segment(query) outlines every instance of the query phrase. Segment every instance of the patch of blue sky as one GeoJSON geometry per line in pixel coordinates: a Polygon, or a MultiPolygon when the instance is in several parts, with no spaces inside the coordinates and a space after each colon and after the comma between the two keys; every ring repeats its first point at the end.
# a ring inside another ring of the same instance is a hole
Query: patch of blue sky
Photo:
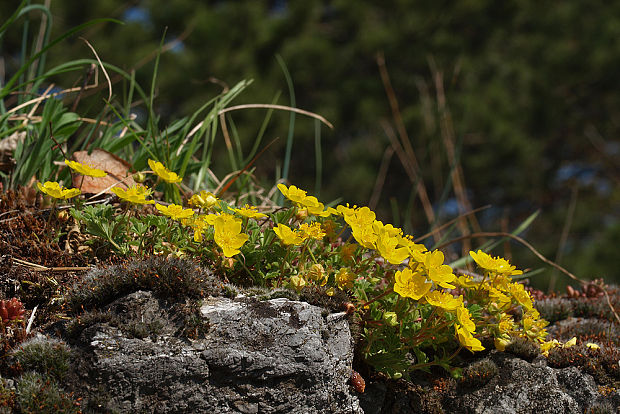
{"type": "Polygon", "coordinates": [[[148,9],[139,6],[135,6],[129,8],[123,13],[122,20],[128,23],[137,23],[147,27],[151,25],[151,18],[148,9]]]}

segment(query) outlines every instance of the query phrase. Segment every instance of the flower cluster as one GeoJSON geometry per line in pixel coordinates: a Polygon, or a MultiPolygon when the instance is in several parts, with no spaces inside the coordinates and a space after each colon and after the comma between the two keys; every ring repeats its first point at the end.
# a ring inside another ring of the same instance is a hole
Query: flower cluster
{"type": "Polygon", "coordinates": [[[505,259],[500,257],[493,257],[482,251],[476,251],[469,254],[483,271],[482,280],[474,282],[471,276],[463,276],[457,280],[458,284],[466,289],[469,299],[484,304],[488,314],[484,321],[485,330],[494,338],[496,348],[503,351],[513,337],[524,337],[544,345],[547,334],[546,327],[549,323],[541,318],[539,313],[533,306],[533,300],[522,284],[512,281],[511,276],[518,275],[523,272],[518,270],[505,259]],[[523,313],[521,320],[517,323],[510,314],[510,310],[520,306],[523,313]]]}
{"type": "MultiPolygon", "coordinates": [[[[556,344],[546,341],[546,323],[535,309],[529,293],[511,277],[523,273],[503,258],[493,257],[480,250],[469,254],[482,271],[479,277],[457,275],[447,263],[443,251],[428,249],[398,228],[380,221],[370,208],[345,205],[327,207],[315,197],[296,187],[279,184],[278,188],[293,206],[268,214],[251,205],[233,207],[206,190],[196,193],[187,200],[188,207],[178,204],[155,204],[160,216],[149,215],[148,222],[166,236],[167,249],[174,245],[178,254],[194,253],[221,269],[229,279],[241,283],[252,283],[267,286],[288,286],[298,291],[307,290],[330,296],[342,291],[351,298],[362,326],[362,354],[371,365],[395,378],[406,376],[414,369],[428,370],[433,364],[451,370],[450,362],[463,348],[472,352],[484,350],[483,340],[494,340],[496,349],[503,350],[516,337],[539,344],[547,351],[556,344]],[[187,239],[188,228],[194,235],[187,239]]],[[[141,184],[124,190],[117,187],[112,189],[120,199],[135,204],[154,204],[154,200],[147,200],[153,191],[141,184]]],[[[183,179],[156,161],[149,160],[149,165],[158,178],[173,184],[183,179]]],[[[140,233],[150,229],[132,218],[133,231],[141,237],[139,248],[143,247],[145,235],[140,233]]]]}

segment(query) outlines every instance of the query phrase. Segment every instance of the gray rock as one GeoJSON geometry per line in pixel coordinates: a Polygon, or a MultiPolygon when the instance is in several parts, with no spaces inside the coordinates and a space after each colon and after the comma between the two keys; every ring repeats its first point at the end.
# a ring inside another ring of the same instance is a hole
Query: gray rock
{"type": "Polygon", "coordinates": [[[491,350],[487,358],[497,365],[499,372],[485,384],[472,389],[462,385],[439,394],[433,387],[408,384],[403,381],[380,383],[367,383],[367,392],[374,395],[374,399],[369,399],[364,396],[360,398],[362,408],[367,413],[453,413],[494,414],[498,413],[533,414],[566,414],[590,412],[600,412],[611,413],[620,412],[620,392],[616,391],[607,395],[599,393],[597,385],[591,376],[575,367],[558,369],[547,366],[545,357],[539,357],[530,362],[511,354],[491,350]]]}
{"type": "Polygon", "coordinates": [[[208,324],[208,332],[193,341],[178,334],[180,326],[174,315],[174,306],[156,298],[150,292],[138,291],[115,301],[105,308],[115,316],[116,323],[101,322],[93,324],[81,332],[78,344],[73,344],[75,373],[73,391],[83,399],[83,407],[105,411],[173,413],[362,413],[357,398],[351,394],[349,382],[353,354],[351,337],[346,318],[341,314],[328,315],[321,308],[302,302],[280,299],[261,301],[246,297],[231,299],[221,297],[205,299],[200,310],[204,324],[208,324]]]}

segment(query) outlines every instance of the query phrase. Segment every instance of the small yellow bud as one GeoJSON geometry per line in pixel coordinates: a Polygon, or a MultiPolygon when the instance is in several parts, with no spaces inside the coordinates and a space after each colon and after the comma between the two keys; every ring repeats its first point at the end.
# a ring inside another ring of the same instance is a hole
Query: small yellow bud
{"type": "Polygon", "coordinates": [[[295,216],[297,220],[301,221],[305,220],[308,216],[308,210],[306,209],[299,209],[295,216]]]}
{"type": "Polygon", "coordinates": [[[494,344],[496,349],[503,352],[507,346],[511,343],[511,340],[509,339],[505,339],[501,337],[496,337],[494,340],[494,344]]]}
{"type": "Polygon", "coordinates": [[[146,174],[142,173],[144,172],[139,172],[134,174],[133,178],[136,183],[144,183],[144,182],[146,179],[146,174]]]}
{"type": "Polygon", "coordinates": [[[385,312],[383,316],[384,321],[390,326],[394,326],[398,325],[398,318],[396,313],[394,312],[385,312]]]}
{"type": "Polygon", "coordinates": [[[295,275],[290,278],[290,284],[295,290],[300,291],[306,284],[306,280],[302,277],[295,275]]]}
{"type": "Polygon", "coordinates": [[[70,217],[69,213],[65,210],[62,210],[57,212],[57,217],[60,222],[66,222],[69,218],[70,217]]]}

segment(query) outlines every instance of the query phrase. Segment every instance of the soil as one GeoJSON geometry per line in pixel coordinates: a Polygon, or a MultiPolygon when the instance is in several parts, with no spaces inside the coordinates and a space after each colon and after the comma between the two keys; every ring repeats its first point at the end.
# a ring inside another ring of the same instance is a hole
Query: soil
{"type": "MultiPolygon", "coordinates": [[[[31,189],[23,188],[15,191],[0,192],[0,299],[18,298],[27,310],[26,317],[30,317],[32,309],[37,308],[32,324],[32,329],[40,329],[64,317],[61,299],[68,289],[80,280],[89,267],[119,262],[122,260],[100,250],[99,255],[88,243],[89,238],[82,234],[67,210],[58,209],[54,214],[50,214],[52,208],[42,206],[43,198],[31,189]]],[[[5,352],[10,344],[3,343],[5,352]]]]}

